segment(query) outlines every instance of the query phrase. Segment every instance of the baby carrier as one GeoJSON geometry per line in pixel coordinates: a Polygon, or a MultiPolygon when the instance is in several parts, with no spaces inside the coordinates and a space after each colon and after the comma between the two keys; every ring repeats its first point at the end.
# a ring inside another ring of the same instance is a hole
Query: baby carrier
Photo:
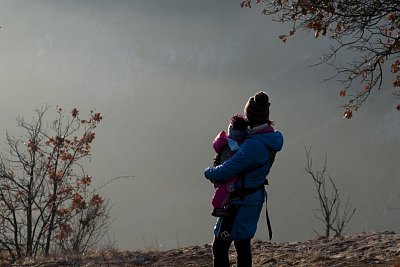
{"type": "Polygon", "coordinates": [[[266,221],[268,229],[269,236],[269,240],[273,239],[272,238],[272,229],[269,217],[267,206],[267,193],[265,187],[265,186],[269,184],[267,178],[265,178],[264,182],[261,184],[255,187],[251,188],[246,188],[245,185],[245,178],[246,174],[256,170],[263,167],[268,163],[273,164],[277,152],[272,150],[271,150],[270,154],[268,158],[264,163],[254,166],[243,171],[238,175],[238,179],[240,180],[240,185],[241,183],[240,189],[237,190],[230,195],[230,199],[235,199],[240,198],[240,200],[242,200],[247,196],[252,194],[258,191],[263,190],[265,194],[266,208],[265,207],[266,215],[266,221]]]}

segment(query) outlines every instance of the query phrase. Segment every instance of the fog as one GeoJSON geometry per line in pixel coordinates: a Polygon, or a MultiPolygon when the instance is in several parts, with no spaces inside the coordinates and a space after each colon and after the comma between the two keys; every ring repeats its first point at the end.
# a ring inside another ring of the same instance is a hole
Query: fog
{"type": "MultiPolygon", "coordinates": [[[[334,73],[326,66],[311,67],[332,44],[327,40],[312,39],[312,33],[296,35],[285,45],[278,38],[279,34],[287,33],[289,25],[281,25],[264,16],[256,9],[240,9],[239,1],[129,0],[70,0],[44,1],[0,0],[0,19],[1,143],[4,150],[5,130],[17,134],[15,118],[20,115],[30,118],[35,107],[60,105],[66,109],[78,108],[83,115],[93,109],[103,114],[104,120],[98,128],[91,161],[85,167],[98,185],[117,176],[126,175],[136,176],[132,181],[120,180],[104,188],[104,194],[111,200],[113,221],[110,237],[117,247],[130,250],[150,247],[164,249],[180,246],[210,243],[215,220],[210,214],[213,188],[203,175],[204,169],[211,164],[214,153],[210,144],[217,133],[227,128],[229,117],[235,113],[241,113],[248,98],[262,89],[269,94],[271,102],[271,117],[285,137],[284,149],[278,154],[270,175],[269,208],[274,234],[274,242],[315,238],[314,230],[322,229],[312,210],[318,208],[311,178],[305,172],[306,161],[305,148],[310,146],[315,167],[321,167],[327,154],[329,172],[336,183],[344,202],[350,193],[350,200],[357,211],[350,223],[347,233],[363,231],[400,230],[400,199],[400,171],[398,163],[400,132],[399,114],[394,107],[397,101],[391,94],[389,82],[380,92],[372,94],[362,109],[355,113],[351,120],[342,119],[340,106],[344,100],[338,96],[339,86],[335,81],[320,82],[334,73]]],[[[267,240],[267,232],[263,214],[256,238],[267,240]]]]}

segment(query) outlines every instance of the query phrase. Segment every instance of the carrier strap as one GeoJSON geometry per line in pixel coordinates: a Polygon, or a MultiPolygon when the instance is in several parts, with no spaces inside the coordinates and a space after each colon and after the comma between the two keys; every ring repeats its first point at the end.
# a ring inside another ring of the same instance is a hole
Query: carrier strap
{"type": "MultiPolygon", "coordinates": [[[[256,187],[252,188],[242,188],[238,190],[231,193],[230,196],[231,199],[240,197],[240,198],[242,201],[244,197],[252,194],[260,190],[265,190],[265,185],[268,185],[268,179],[265,179],[264,183],[256,187]]],[[[244,180],[242,177],[242,181],[244,180]]]]}
{"type": "Polygon", "coordinates": [[[265,194],[266,203],[265,207],[266,217],[267,229],[268,227],[269,240],[273,239],[272,238],[272,228],[269,216],[267,204],[268,204],[268,201],[267,192],[265,188],[265,185],[268,185],[268,181],[269,180],[265,179],[265,182],[261,185],[254,188],[245,188],[242,190],[231,193],[230,198],[238,198],[240,197],[241,199],[256,192],[260,190],[263,190],[265,194]]]}
{"type": "Polygon", "coordinates": [[[266,219],[267,225],[269,236],[269,240],[273,239],[272,238],[272,228],[268,212],[267,204],[268,202],[267,197],[267,193],[265,187],[264,189],[266,200],[265,210],[266,212],[266,219]]]}
{"type": "Polygon", "coordinates": [[[265,186],[269,184],[267,178],[265,178],[264,183],[256,187],[252,188],[246,188],[244,178],[246,174],[247,173],[251,172],[264,166],[269,162],[271,163],[271,167],[274,162],[275,158],[277,152],[272,150],[271,151],[268,160],[260,165],[257,165],[244,171],[240,173],[239,177],[241,180],[241,187],[242,188],[237,191],[231,193],[230,197],[231,199],[240,197],[241,201],[246,196],[250,195],[260,190],[263,190],[265,194],[266,208],[265,206],[266,216],[266,220],[269,236],[269,240],[273,239],[272,238],[272,228],[269,216],[267,205],[268,200],[267,199],[267,193],[265,187],[265,186]]]}

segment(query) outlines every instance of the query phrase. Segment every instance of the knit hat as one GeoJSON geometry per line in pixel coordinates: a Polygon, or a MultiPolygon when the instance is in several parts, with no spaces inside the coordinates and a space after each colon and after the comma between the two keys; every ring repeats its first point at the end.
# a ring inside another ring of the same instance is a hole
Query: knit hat
{"type": "Polygon", "coordinates": [[[239,114],[237,114],[231,117],[228,129],[228,137],[237,140],[244,138],[248,133],[247,131],[248,123],[246,119],[243,115],[239,114]]]}
{"type": "Polygon", "coordinates": [[[270,123],[269,116],[269,108],[270,104],[269,101],[269,97],[265,92],[261,91],[255,95],[250,98],[247,102],[244,108],[244,112],[246,117],[251,125],[256,125],[261,124],[270,123]]]}

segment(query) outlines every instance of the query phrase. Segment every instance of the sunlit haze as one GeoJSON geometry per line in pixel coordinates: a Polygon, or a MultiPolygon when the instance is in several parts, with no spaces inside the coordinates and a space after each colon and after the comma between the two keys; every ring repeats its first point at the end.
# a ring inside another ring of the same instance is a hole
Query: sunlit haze
{"type": "MultiPolygon", "coordinates": [[[[332,44],[327,40],[314,40],[311,33],[297,34],[284,45],[277,36],[288,31],[290,25],[283,25],[261,15],[258,9],[240,9],[240,1],[129,0],[40,0],[34,1],[0,0],[0,88],[1,149],[5,149],[5,131],[18,135],[15,119],[18,115],[31,119],[34,108],[47,104],[53,108],[60,105],[66,109],[78,108],[82,114],[95,110],[105,117],[97,131],[92,157],[86,168],[98,185],[117,176],[126,175],[136,176],[131,181],[119,180],[104,188],[103,193],[111,199],[113,221],[110,237],[117,247],[130,250],[150,247],[164,249],[187,245],[200,245],[211,242],[215,218],[210,215],[213,187],[204,177],[203,172],[214,156],[211,143],[217,133],[226,129],[231,115],[243,112],[243,107],[248,98],[263,89],[270,95],[271,117],[285,138],[284,148],[277,156],[269,178],[269,207],[275,242],[316,238],[313,230],[322,231],[321,224],[312,213],[318,206],[312,181],[305,171],[306,164],[305,147],[310,147],[315,167],[321,167],[327,154],[329,173],[335,181],[344,202],[348,197],[357,210],[349,225],[347,233],[400,229],[400,195],[399,169],[400,133],[399,113],[394,107],[396,102],[390,91],[390,84],[372,96],[351,120],[342,119],[340,87],[335,81],[320,82],[334,73],[328,66],[311,67],[332,44]]],[[[267,240],[267,229],[263,215],[258,228],[257,239],[267,240]]]]}

